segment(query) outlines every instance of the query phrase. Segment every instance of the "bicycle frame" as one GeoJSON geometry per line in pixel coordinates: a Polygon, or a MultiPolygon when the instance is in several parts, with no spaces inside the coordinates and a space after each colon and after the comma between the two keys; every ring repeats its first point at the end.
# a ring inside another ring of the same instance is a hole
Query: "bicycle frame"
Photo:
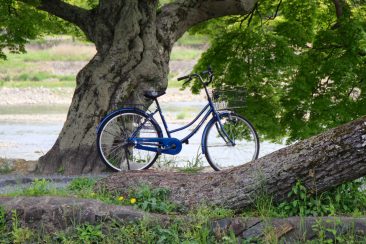
{"type": "Polygon", "coordinates": [[[167,123],[163,114],[159,103],[157,99],[155,98],[154,100],[157,106],[157,109],[153,112],[148,115],[152,117],[158,112],[163,123],[164,127],[166,133],[169,138],[172,138],[171,134],[185,129],[189,127],[195,123],[201,116],[203,114],[205,114],[197,126],[186,136],[182,139],[180,139],[181,144],[182,143],[187,143],[188,145],[188,140],[198,131],[207,119],[211,113],[215,119],[216,118],[220,125],[221,129],[221,130],[226,138],[223,139],[226,141],[227,138],[229,142],[234,145],[235,143],[233,142],[225,131],[219,117],[219,115],[215,108],[206,86],[204,86],[205,92],[207,96],[208,102],[198,115],[190,122],[188,124],[173,130],[169,130],[167,123]]]}
{"type": "Polygon", "coordinates": [[[149,119],[146,119],[132,134],[130,138],[130,143],[134,144],[138,148],[143,150],[152,151],[156,151],[162,153],[172,154],[174,155],[179,153],[182,147],[182,143],[188,144],[188,140],[199,130],[210,114],[218,121],[220,128],[219,133],[224,140],[232,145],[236,145],[235,144],[226,132],[220,120],[219,114],[216,110],[207,89],[206,83],[203,82],[202,78],[198,74],[198,77],[202,83],[206,94],[207,95],[208,103],[194,119],[186,125],[179,128],[173,130],[169,130],[167,123],[163,114],[159,103],[156,97],[153,101],[156,103],[157,109],[153,112],[147,114],[149,119]],[[135,138],[138,132],[150,118],[155,121],[153,117],[158,112],[163,123],[165,131],[168,137],[168,138],[157,139],[155,138],[135,138]],[[182,139],[177,139],[172,137],[171,134],[185,129],[189,127],[195,123],[204,113],[204,116],[196,127],[186,136],[182,139]],[[156,143],[160,144],[164,149],[149,146],[156,146],[155,142],[156,143]]]}

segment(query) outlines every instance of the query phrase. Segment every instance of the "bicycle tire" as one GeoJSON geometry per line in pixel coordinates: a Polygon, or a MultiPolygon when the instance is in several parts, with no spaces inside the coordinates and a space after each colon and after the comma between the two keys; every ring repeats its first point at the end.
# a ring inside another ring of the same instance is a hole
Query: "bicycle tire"
{"type": "Polygon", "coordinates": [[[122,109],[111,113],[101,122],[97,132],[97,147],[99,155],[103,163],[110,169],[115,172],[127,170],[138,170],[147,169],[152,166],[158,157],[160,153],[137,149],[135,148],[133,144],[128,143],[128,139],[137,128],[138,130],[138,136],[155,138],[158,137],[162,138],[163,136],[160,127],[155,120],[151,118],[144,112],[137,109],[122,109]]]}
{"type": "Polygon", "coordinates": [[[220,170],[237,166],[247,163],[258,158],[260,145],[259,144],[259,139],[256,131],[251,123],[244,117],[233,112],[227,112],[219,113],[221,123],[224,127],[225,133],[220,129],[221,127],[216,118],[211,119],[205,128],[202,139],[202,144],[203,152],[208,162],[214,170],[218,171],[220,170]],[[231,145],[224,136],[222,136],[227,133],[235,143],[235,145],[231,145]]]}

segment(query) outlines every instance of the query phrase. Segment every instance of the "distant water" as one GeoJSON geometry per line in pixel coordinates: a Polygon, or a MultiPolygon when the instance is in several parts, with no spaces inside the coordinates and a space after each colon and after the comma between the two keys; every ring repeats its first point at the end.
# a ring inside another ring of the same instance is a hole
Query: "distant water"
{"type": "MultiPolygon", "coordinates": [[[[29,160],[36,160],[51,148],[55,142],[63,126],[63,122],[53,120],[52,122],[33,122],[31,123],[23,120],[19,122],[0,121],[0,157],[5,158],[19,158],[29,160]]],[[[196,157],[200,157],[205,163],[205,159],[201,152],[201,148],[200,148],[203,126],[198,133],[190,139],[188,145],[184,144],[181,153],[175,156],[165,156],[164,160],[174,159],[174,161],[181,162],[179,166],[182,166],[189,161],[193,161],[196,157]]],[[[197,114],[203,106],[205,104],[191,102],[187,103],[184,102],[180,103],[171,103],[163,105],[163,109],[166,113],[166,119],[169,120],[177,118],[177,115],[183,111],[187,114],[197,114]]],[[[275,144],[267,142],[261,142],[260,157],[284,147],[282,144],[275,144]]],[[[173,136],[180,139],[189,133],[189,129],[172,134],[173,136]]],[[[170,124],[169,129],[174,129],[183,125],[184,123],[177,121],[181,124],[170,124]]],[[[51,117],[53,113],[45,112],[51,117]]]]}

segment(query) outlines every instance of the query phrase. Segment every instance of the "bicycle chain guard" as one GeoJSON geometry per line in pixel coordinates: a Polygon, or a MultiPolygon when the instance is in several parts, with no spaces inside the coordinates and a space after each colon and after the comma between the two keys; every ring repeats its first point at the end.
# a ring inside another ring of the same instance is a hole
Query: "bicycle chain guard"
{"type": "Polygon", "coordinates": [[[182,149],[182,145],[181,141],[176,138],[130,138],[130,141],[134,143],[136,149],[140,149],[143,150],[156,152],[166,154],[174,155],[178,154],[181,150],[182,149]]]}

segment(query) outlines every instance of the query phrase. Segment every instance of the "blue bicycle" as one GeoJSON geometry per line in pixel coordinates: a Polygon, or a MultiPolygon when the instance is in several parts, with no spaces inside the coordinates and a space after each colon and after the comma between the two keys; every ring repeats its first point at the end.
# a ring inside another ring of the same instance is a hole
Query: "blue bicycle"
{"type": "Polygon", "coordinates": [[[197,116],[194,120],[182,127],[173,130],[169,130],[157,98],[165,94],[165,92],[157,92],[153,91],[145,92],[144,96],[154,101],[156,105],[156,110],[152,112],[146,112],[135,107],[122,108],[113,112],[108,115],[101,121],[97,131],[97,143],[98,151],[102,160],[106,166],[114,171],[147,169],[152,166],[160,154],[167,154],[174,155],[179,154],[184,143],[188,144],[190,139],[200,128],[211,115],[211,118],[205,126],[201,142],[202,152],[213,169],[217,171],[223,169],[240,165],[258,158],[259,150],[259,140],[256,131],[250,122],[240,115],[229,109],[217,109],[214,102],[221,95],[217,91],[212,98],[209,93],[207,87],[213,80],[214,76],[210,68],[200,74],[193,74],[178,78],[178,80],[185,80],[185,84],[189,82],[194,78],[198,79],[202,85],[207,96],[208,103],[197,116]],[[173,133],[183,130],[193,125],[202,115],[201,120],[187,136],[182,139],[172,137],[173,133]],[[156,114],[160,115],[167,137],[164,137],[161,128],[154,118],[156,114]],[[205,82],[202,76],[208,76],[205,82]]]}

